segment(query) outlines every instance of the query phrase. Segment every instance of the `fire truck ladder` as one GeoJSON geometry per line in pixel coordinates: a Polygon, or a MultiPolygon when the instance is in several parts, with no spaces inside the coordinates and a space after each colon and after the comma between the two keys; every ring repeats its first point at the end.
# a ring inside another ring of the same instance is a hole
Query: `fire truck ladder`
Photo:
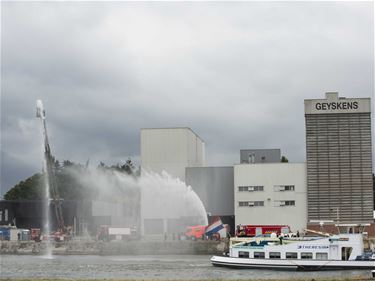
{"type": "Polygon", "coordinates": [[[54,159],[52,155],[48,139],[47,130],[45,119],[45,112],[42,105],[41,101],[37,101],[37,109],[36,116],[41,119],[43,127],[44,145],[44,149],[45,149],[44,153],[46,164],[46,171],[50,188],[49,192],[53,202],[55,215],[57,222],[58,229],[63,232],[66,232],[62,210],[61,204],[61,200],[58,192],[56,178],[54,168],[54,159]]]}

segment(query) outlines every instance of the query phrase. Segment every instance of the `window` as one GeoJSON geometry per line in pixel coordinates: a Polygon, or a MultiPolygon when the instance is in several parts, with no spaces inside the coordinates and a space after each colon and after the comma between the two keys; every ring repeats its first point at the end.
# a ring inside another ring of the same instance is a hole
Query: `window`
{"type": "Polygon", "coordinates": [[[302,252],[301,255],[301,259],[312,259],[313,258],[313,254],[312,253],[302,252]]]}
{"type": "Polygon", "coordinates": [[[5,209],[4,217],[4,221],[6,221],[7,223],[8,219],[8,209],[5,209]]]}
{"type": "Polygon", "coordinates": [[[254,252],[254,259],[264,259],[265,257],[265,253],[263,252],[254,252]]]}
{"type": "Polygon", "coordinates": [[[269,258],[272,259],[280,259],[281,257],[281,256],[280,252],[270,252],[269,254],[269,258]]]}
{"type": "Polygon", "coordinates": [[[249,154],[248,157],[248,163],[255,163],[255,154],[249,154]]]}
{"type": "Polygon", "coordinates": [[[245,207],[264,206],[264,201],[239,201],[239,207],[245,207]]]}
{"type": "Polygon", "coordinates": [[[287,252],[286,255],[286,259],[297,259],[297,253],[295,252],[287,252]]]}
{"type": "Polygon", "coordinates": [[[274,202],[274,206],[295,206],[295,201],[293,200],[284,200],[278,201],[280,200],[275,200],[274,202]]]}
{"type": "Polygon", "coordinates": [[[239,192],[248,191],[248,187],[246,186],[239,186],[238,189],[239,192]]]}
{"type": "Polygon", "coordinates": [[[328,253],[316,253],[316,259],[319,260],[328,260],[328,253]]]}
{"type": "Polygon", "coordinates": [[[283,201],[285,202],[285,206],[295,206],[295,201],[293,200],[289,200],[287,201],[283,201]]]}
{"type": "Polygon", "coordinates": [[[350,254],[351,256],[352,248],[353,247],[343,247],[341,248],[342,256],[342,260],[349,260],[350,254]]]}
{"type": "Polygon", "coordinates": [[[294,191],[295,190],[295,186],[293,185],[286,185],[285,187],[284,185],[284,190],[287,191],[294,191]]]}
{"type": "Polygon", "coordinates": [[[239,251],[239,258],[249,258],[249,252],[243,251],[239,251]]]}
{"type": "Polygon", "coordinates": [[[0,221],[2,221],[2,220],[3,214],[2,216],[3,212],[1,210],[0,212],[0,221]]]}
{"type": "Polygon", "coordinates": [[[293,185],[275,185],[274,187],[274,191],[295,191],[295,186],[293,185]]]}
{"type": "Polygon", "coordinates": [[[238,186],[238,191],[241,192],[247,192],[260,191],[264,191],[264,187],[262,186],[238,186]]]}

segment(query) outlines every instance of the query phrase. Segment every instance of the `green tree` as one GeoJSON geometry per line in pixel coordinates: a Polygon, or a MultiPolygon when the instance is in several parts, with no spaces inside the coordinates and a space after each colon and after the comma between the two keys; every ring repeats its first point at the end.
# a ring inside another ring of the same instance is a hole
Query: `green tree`
{"type": "Polygon", "coordinates": [[[21,199],[32,200],[39,200],[43,198],[44,196],[44,178],[42,174],[37,173],[23,181],[22,181],[16,185],[6,193],[5,192],[4,199],[7,200],[17,200],[21,199]]]}
{"type": "Polygon", "coordinates": [[[286,163],[290,161],[284,156],[282,156],[281,159],[280,163],[281,162],[286,163]]]}
{"type": "Polygon", "coordinates": [[[121,166],[121,170],[130,175],[133,175],[135,170],[134,164],[132,162],[131,158],[129,158],[127,159],[125,164],[121,166]]]}

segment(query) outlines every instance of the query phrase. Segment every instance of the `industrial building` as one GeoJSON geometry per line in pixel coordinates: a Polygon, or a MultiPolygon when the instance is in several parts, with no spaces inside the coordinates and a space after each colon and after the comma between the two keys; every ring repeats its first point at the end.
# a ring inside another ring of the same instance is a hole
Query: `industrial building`
{"type": "Polygon", "coordinates": [[[331,221],[335,223],[368,223],[373,222],[373,203],[372,160],[371,127],[371,105],[370,98],[347,98],[339,97],[337,92],[326,93],[326,98],[305,100],[306,144],[307,166],[307,190],[308,218],[310,222],[319,221],[331,221]]]}
{"type": "MultiPolygon", "coordinates": [[[[19,228],[27,229],[36,228],[45,229],[43,224],[45,220],[44,202],[40,200],[2,200],[0,203],[0,225],[15,225],[19,228]]],[[[63,211],[63,215],[66,225],[72,226],[74,230],[74,233],[83,233],[83,228],[87,225],[82,223],[84,218],[82,217],[84,213],[83,211],[86,207],[88,202],[65,200],[62,203],[63,211]]],[[[51,228],[56,229],[57,227],[56,216],[51,215],[51,228]]],[[[54,215],[53,205],[51,204],[49,213],[54,215]]],[[[85,222],[89,222],[86,219],[85,217],[85,222]]]]}
{"type": "Polygon", "coordinates": [[[159,173],[165,171],[169,174],[185,182],[185,167],[200,167],[205,166],[205,144],[201,138],[193,131],[189,128],[185,127],[178,127],[176,128],[147,128],[141,129],[141,166],[143,170],[159,173]]]}
{"type": "Polygon", "coordinates": [[[234,199],[233,186],[234,180],[233,167],[186,167],[186,184],[192,187],[192,188],[197,194],[201,200],[206,210],[209,220],[219,215],[222,221],[222,222],[229,225],[232,234],[234,230],[234,199]]]}
{"type": "MultiPolygon", "coordinates": [[[[200,202],[204,205],[203,216],[213,217],[220,216],[223,222],[229,224],[232,231],[238,224],[282,224],[289,225],[293,231],[302,230],[308,227],[319,229],[319,222],[347,224],[372,223],[371,229],[367,231],[373,236],[375,232],[372,169],[371,117],[371,98],[342,98],[336,93],[326,93],[326,99],[305,99],[306,149],[306,163],[281,163],[281,149],[240,149],[240,164],[228,167],[205,167],[205,143],[194,131],[187,127],[141,129],[141,163],[142,173],[153,172],[150,177],[141,177],[136,199],[131,202],[122,199],[111,202],[100,201],[74,202],[63,201],[64,218],[68,225],[74,225],[77,232],[82,233],[87,229],[93,235],[100,225],[123,226],[136,226],[142,235],[173,235],[183,232],[186,225],[193,225],[203,213],[195,214],[187,210],[200,209],[195,206],[187,206],[188,202],[200,202]],[[196,192],[200,200],[186,200],[188,196],[196,196],[196,192]],[[187,212],[176,212],[177,207],[187,212]],[[188,185],[195,193],[190,192],[188,185]]],[[[43,215],[41,202],[23,202],[0,201],[0,224],[12,224],[16,221],[18,226],[23,228],[40,227],[43,215]]]]}
{"type": "Polygon", "coordinates": [[[293,231],[300,231],[306,227],[307,219],[307,208],[306,167],[305,163],[257,163],[253,164],[244,164],[234,165],[234,198],[235,224],[259,224],[263,225],[266,224],[289,225],[293,231]]]}
{"type": "MultiPolygon", "coordinates": [[[[193,211],[194,207],[190,206],[183,207],[182,205],[189,201],[196,202],[191,198],[182,198],[182,196],[194,196],[194,194],[186,191],[185,178],[185,169],[188,167],[201,167],[205,165],[205,144],[199,136],[189,128],[185,127],[178,127],[174,128],[149,128],[141,129],[141,166],[143,172],[152,172],[158,175],[148,175],[153,178],[149,182],[144,178],[144,188],[141,193],[141,229],[142,235],[153,235],[176,234],[184,231],[187,225],[196,224],[197,218],[197,214],[187,214],[188,210],[193,211]],[[163,171],[168,173],[168,175],[163,175],[163,171]]],[[[206,217],[204,210],[202,216],[206,217]]]]}

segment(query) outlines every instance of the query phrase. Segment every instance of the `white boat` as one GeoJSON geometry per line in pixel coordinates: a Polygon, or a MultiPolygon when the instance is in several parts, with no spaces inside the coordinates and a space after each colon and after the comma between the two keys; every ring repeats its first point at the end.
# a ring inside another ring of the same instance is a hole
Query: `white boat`
{"type": "Polygon", "coordinates": [[[211,261],[214,266],[222,266],[240,268],[262,268],[292,270],[322,270],[345,269],[370,269],[375,270],[375,255],[372,253],[364,253],[363,234],[340,234],[333,236],[310,240],[296,240],[293,242],[283,243],[283,241],[276,241],[273,239],[254,239],[249,242],[244,242],[233,244],[229,251],[229,256],[212,256],[211,261]]]}

